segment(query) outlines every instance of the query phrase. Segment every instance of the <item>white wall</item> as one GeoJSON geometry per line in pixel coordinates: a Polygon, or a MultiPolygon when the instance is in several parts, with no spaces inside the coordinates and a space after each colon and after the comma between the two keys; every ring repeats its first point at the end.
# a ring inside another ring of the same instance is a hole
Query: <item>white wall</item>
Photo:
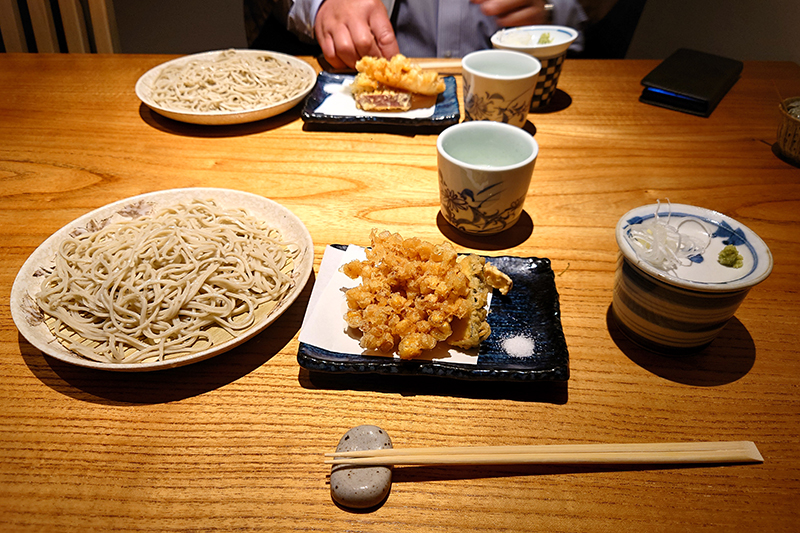
{"type": "Polygon", "coordinates": [[[692,48],[741,60],[787,60],[800,63],[800,0],[647,0],[626,57],[633,58],[662,59],[680,47],[692,48]]]}

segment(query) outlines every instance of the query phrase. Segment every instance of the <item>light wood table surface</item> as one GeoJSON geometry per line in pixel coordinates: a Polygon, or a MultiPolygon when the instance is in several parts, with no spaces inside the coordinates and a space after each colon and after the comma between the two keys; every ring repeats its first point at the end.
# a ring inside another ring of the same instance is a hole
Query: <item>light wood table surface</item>
{"type": "Polygon", "coordinates": [[[219,128],[186,125],[158,117],[140,104],[133,90],[136,79],[167,56],[0,54],[0,281],[4,303],[0,312],[0,526],[3,531],[468,531],[795,531],[800,517],[800,172],[774,154],[780,97],[800,95],[800,66],[793,63],[747,62],[740,80],[708,119],[639,103],[640,81],[656,61],[567,61],[559,84],[561,109],[528,117],[541,148],[526,206],[527,218],[505,236],[481,242],[460,237],[438,220],[435,134],[325,131],[304,127],[298,109],[254,124],[219,128]],[[314,277],[291,309],[257,338],[230,352],[188,367],[153,373],[112,373],[73,367],[43,355],[20,336],[11,319],[7,298],[19,267],[43,240],[73,219],[107,203],[146,192],[192,186],[225,187],[259,194],[285,205],[306,224],[315,242],[315,269],[329,243],[367,244],[371,228],[387,229],[487,254],[547,257],[553,262],[572,374],[566,386],[311,374],[297,364],[298,334],[314,277]],[[620,335],[608,318],[617,253],[613,228],[629,208],[666,199],[720,210],[756,231],[772,249],[775,266],[770,278],[754,289],[716,342],[701,355],[675,360],[640,350],[620,335]],[[764,456],[764,464],[687,467],[398,467],[389,500],[372,513],[352,513],[332,503],[323,457],[349,428],[369,422],[387,429],[397,447],[460,445],[753,440],[764,456]]]}

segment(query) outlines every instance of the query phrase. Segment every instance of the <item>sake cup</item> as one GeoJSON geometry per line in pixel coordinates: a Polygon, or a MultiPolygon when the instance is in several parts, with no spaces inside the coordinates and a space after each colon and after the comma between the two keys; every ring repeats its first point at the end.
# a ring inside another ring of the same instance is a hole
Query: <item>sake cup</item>
{"type": "Polygon", "coordinates": [[[523,129],[505,123],[486,121],[472,121],[451,126],[443,131],[437,139],[438,167],[441,213],[446,221],[464,233],[478,235],[489,235],[508,229],[516,223],[522,213],[538,153],[538,145],[533,136],[523,129]]]}

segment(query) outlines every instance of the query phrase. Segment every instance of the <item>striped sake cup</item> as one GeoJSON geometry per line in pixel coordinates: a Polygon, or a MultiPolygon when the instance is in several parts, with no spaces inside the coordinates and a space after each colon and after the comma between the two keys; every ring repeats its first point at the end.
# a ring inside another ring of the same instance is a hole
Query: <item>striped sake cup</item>
{"type": "Polygon", "coordinates": [[[734,315],[751,289],[766,279],[772,270],[773,260],[769,248],[753,231],[731,218],[712,210],[681,204],[653,204],[631,210],[620,219],[615,230],[619,251],[613,291],[612,314],[618,326],[632,341],[652,351],[670,355],[687,355],[698,352],[710,345],[734,315]],[[707,243],[702,252],[685,258],[677,268],[666,272],[641,258],[633,239],[638,225],[651,223],[656,215],[659,221],[679,229],[682,235],[707,243]],[[739,267],[726,266],[719,261],[720,250],[733,244],[742,259],[739,267]]]}

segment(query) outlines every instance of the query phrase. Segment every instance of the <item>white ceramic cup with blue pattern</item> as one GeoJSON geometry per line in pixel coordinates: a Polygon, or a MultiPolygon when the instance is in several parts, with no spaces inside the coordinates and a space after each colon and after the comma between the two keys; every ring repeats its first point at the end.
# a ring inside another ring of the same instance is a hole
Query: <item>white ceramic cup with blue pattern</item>
{"type": "Polygon", "coordinates": [[[541,67],[539,60],[529,55],[514,51],[500,50],[480,50],[466,55],[462,60],[462,72],[465,121],[481,120],[502,122],[521,127],[526,123],[528,114],[541,67]]]}
{"type": "Polygon", "coordinates": [[[538,155],[538,145],[533,136],[523,129],[500,122],[472,121],[453,125],[443,131],[437,138],[438,166],[441,212],[446,221],[464,233],[475,235],[486,235],[495,234],[510,228],[520,219],[538,155]]]}
{"type": "Polygon", "coordinates": [[[716,211],[690,205],[662,203],[638,207],[625,214],[616,225],[616,236],[619,252],[613,292],[612,315],[620,329],[634,342],[652,351],[669,355],[688,355],[701,351],[712,343],[733,316],[751,289],[769,276],[773,267],[773,258],[765,242],[751,230],[739,222],[716,211]],[[679,229],[682,239],[693,239],[704,244],[701,252],[688,255],[676,268],[665,270],[643,258],[641,250],[634,241],[646,225],[654,222],[656,215],[662,223],[679,229]],[[734,266],[721,262],[720,252],[732,245],[739,257],[734,266]]]}
{"type": "Polygon", "coordinates": [[[553,25],[536,25],[500,29],[490,38],[495,49],[512,50],[531,55],[537,58],[541,64],[541,68],[531,103],[530,111],[534,112],[548,105],[555,93],[562,68],[569,48],[579,37],[578,31],[570,27],[553,25]]]}

